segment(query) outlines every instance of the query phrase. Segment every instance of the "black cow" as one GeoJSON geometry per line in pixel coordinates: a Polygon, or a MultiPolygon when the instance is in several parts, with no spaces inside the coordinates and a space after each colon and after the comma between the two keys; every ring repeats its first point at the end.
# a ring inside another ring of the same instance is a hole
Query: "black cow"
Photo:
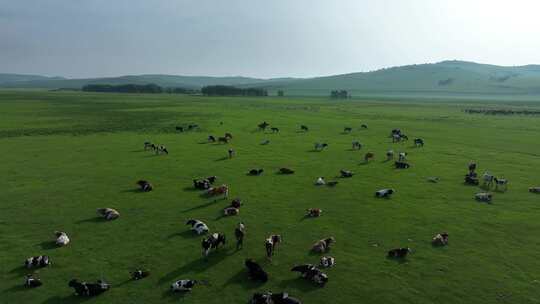
{"type": "Polygon", "coordinates": [[[79,296],[91,297],[101,294],[110,289],[110,285],[103,281],[99,280],[95,283],[80,282],[76,279],[74,279],[69,282],[68,286],[75,289],[75,294],[79,296]]]}
{"type": "Polygon", "coordinates": [[[411,250],[410,248],[396,248],[398,249],[393,249],[389,251],[388,251],[387,255],[389,258],[393,258],[402,259],[406,257],[411,250]]]}

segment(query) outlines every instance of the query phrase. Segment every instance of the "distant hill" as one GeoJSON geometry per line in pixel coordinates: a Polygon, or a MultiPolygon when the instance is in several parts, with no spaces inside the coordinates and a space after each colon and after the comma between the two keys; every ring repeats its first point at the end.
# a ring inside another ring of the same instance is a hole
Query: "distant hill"
{"type": "Polygon", "coordinates": [[[262,79],[243,77],[215,77],[193,76],[155,75],[139,75],[103,78],[76,79],[50,78],[38,76],[26,75],[11,76],[10,81],[3,81],[0,75],[0,87],[31,88],[73,88],[78,89],[87,84],[145,84],[152,83],[165,87],[181,87],[191,89],[198,89],[207,85],[228,85],[242,87],[258,87],[266,89],[271,93],[281,90],[288,96],[302,95],[315,96],[328,96],[332,90],[346,90],[353,95],[386,94],[398,95],[409,94],[433,94],[437,95],[474,94],[497,95],[505,94],[540,95],[540,65],[532,65],[509,67],[499,66],[462,61],[444,61],[440,63],[412,65],[388,68],[370,72],[364,72],[312,78],[286,78],[262,79]]]}
{"type": "Polygon", "coordinates": [[[0,85],[4,86],[15,85],[32,81],[55,80],[63,80],[66,78],[58,77],[50,77],[35,75],[14,74],[0,73],[0,85]]]}

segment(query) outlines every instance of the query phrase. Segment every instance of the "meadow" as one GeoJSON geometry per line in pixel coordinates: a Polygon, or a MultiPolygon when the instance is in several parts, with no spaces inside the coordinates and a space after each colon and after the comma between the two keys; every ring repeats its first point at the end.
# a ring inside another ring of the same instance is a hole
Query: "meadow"
{"type": "Polygon", "coordinates": [[[0,90],[0,132],[2,187],[0,194],[0,303],[246,303],[255,291],[286,291],[308,303],[540,303],[540,240],[540,195],[529,193],[527,187],[540,186],[540,116],[466,114],[463,109],[474,107],[490,108],[540,109],[540,103],[496,100],[365,99],[337,101],[324,98],[250,98],[167,95],[143,95],[0,90]],[[327,270],[330,281],[323,289],[289,271],[294,264],[318,263],[320,257],[309,252],[314,241],[333,235],[337,242],[328,254],[336,258],[336,267],[327,270]],[[494,192],[493,204],[475,202],[474,194],[482,190],[462,183],[469,161],[477,161],[481,173],[487,170],[510,181],[507,193],[494,192]],[[214,175],[231,188],[230,199],[239,197],[245,202],[238,216],[220,217],[222,209],[230,202],[205,198],[192,188],[192,179],[214,175]],[[184,223],[191,217],[205,221],[213,231],[227,234],[227,246],[211,254],[206,262],[201,255],[201,237],[194,235],[184,223]],[[111,290],[93,299],[79,299],[67,285],[71,278],[92,281],[102,278],[112,285],[111,290]],[[35,271],[45,285],[31,290],[21,287],[28,270],[22,266],[26,257],[43,254],[51,256],[52,266],[35,271]],[[243,262],[248,256],[261,263],[271,278],[265,285],[249,282],[243,262]],[[173,280],[186,279],[208,280],[209,286],[198,286],[190,293],[181,296],[168,291],[173,280]],[[393,143],[388,136],[392,128],[400,128],[411,137],[422,137],[427,144],[421,149],[409,143],[393,143]],[[411,169],[397,170],[384,157],[387,150],[407,151],[411,169]],[[282,234],[283,241],[271,263],[265,259],[264,239],[272,233],[282,234]],[[235,251],[233,230],[241,220],[248,228],[243,250],[235,251]],[[105,222],[96,217],[96,208],[115,207],[122,215],[117,221],[105,222]],[[410,247],[412,252],[403,263],[385,258],[387,250],[398,247],[410,247]],[[146,140],[167,145],[170,155],[157,155],[142,149],[146,140]],[[430,244],[433,234],[448,231],[451,240],[447,247],[435,248],[430,244]],[[53,231],[67,231],[72,241],[67,247],[55,248],[53,231]],[[139,267],[151,270],[151,277],[131,282],[129,272],[139,267]],[[229,131],[235,138],[228,144],[207,143],[208,135],[222,136],[229,131]],[[150,180],[156,189],[148,193],[137,192],[135,182],[140,179],[150,180]],[[397,189],[392,199],[376,199],[373,192],[384,187],[397,189]],[[335,188],[313,186],[318,176],[340,181],[335,188]],[[256,125],[265,120],[281,130],[278,134],[258,131],[256,125]],[[174,126],[196,123],[201,129],[191,132],[177,133],[174,126]],[[323,208],[321,218],[305,219],[306,208],[323,208]],[[349,179],[336,178],[340,169],[353,170],[356,175],[349,179]],[[330,146],[323,152],[312,152],[314,142],[326,142],[330,146]],[[264,168],[264,174],[256,177],[245,175],[251,168],[264,168]],[[295,169],[295,175],[275,174],[281,166],[295,169]],[[375,159],[365,165],[362,158],[367,151],[375,152],[375,159]],[[359,152],[350,148],[354,139],[365,145],[359,152]],[[236,150],[236,157],[227,159],[227,148],[236,150]],[[428,183],[427,177],[439,176],[440,183],[428,183]],[[341,133],[346,125],[354,128],[350,134],[341,133]],[[308,125],[310,132],[300,132],[300,125],[308,125]],[[259,144],[268,138],[270,145],[259,144]]]}

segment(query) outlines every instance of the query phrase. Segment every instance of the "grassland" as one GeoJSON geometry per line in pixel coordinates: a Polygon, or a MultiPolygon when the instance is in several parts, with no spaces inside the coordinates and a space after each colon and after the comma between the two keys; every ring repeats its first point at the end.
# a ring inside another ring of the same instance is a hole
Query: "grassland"
{"type": "MultiPolygon", "coordinates": [[[[539,196],[527,192],[527,187],[540,184],[540,117],[469,115],[461,110],[480,103],[466,100],[453,101],[350,100],[339,102],[324,99],[218,98],[160,95],[95,94],[70,92],[0,91],[0,145],[3,151],[0,166],[3,184],[0,196],[0,303],[80,303],[66,283],[73,277],[91,281],[102,277],[112,284],[112,290],[86,303],[246,303],[253,291],[284,290],[308,303],[539,303],[540,271],[540,220],[539,196]],[[330,253],[338,260],[335,268],[328,270],[330,281],[325,288],[317,288],[288,270],[296,263],[318,263],[318,256],[308,253],[313,241],[333,234],[338,242],[330,253]],[[509,192],[495,193],[493,205],[477,203],[472,199],[478,188],[461,184],[470,160],[478,161],[480,172],[487,169],[510,180],[509,192]],[[231,195],[245,200],[239,217],[219,218],[225,202],[206,199],[190,188],[192,178],[215,175],[231,187],[231,195]],[[207,262],[201,259],[200,238],[189,233],[184,223],[189,217],[205,220],[213,231],[225,232],[230,241],[224,249],[212,254],[207,262]],[[21,287],[26,270],[21,267],[26,256],[49,254],[54,264],[37,272],[45,285],[29,291],[21,287]],[[242,263],[247,256],[258,260],[270,274],[270,281],[262,286],[248,281],[242,263]],[[200,286],[186,296],[169,294],[169,283],[182,278],[207,279],[211,286],[200,286]],[[412,143],[392,144],[387,135],[393,127],[425,139],[425,148],[411,148],[412,143]],[[383,158],[387,149],[408,151],[412,169],[397,171],[383,158]],[[264,238],[271,233],[282,234],[285,240],[271,264],[264,259],[264,238]],[[312,186],[317,176],[334,177],[343,168],[357,173],[334,188],[312,186]],[[204,142],[209,134],[219,135],[230,131],[235,137],[229,146],[238,151],[235,159],[225,159],[227,146],[204,142]],[[234,251],[233,229],[239,220],[246,223],[248,232],[243,251],[234,251]],[[388,248],[409,246],[414,250],[405,263],[385,259],[388,248]],[[120,210],[121,218],[113,223],[96,220],[95,208],[112,207],[120,210]],[[171,154],[158,157],[141,149],[145,140],[166,144],[171,154]],[[51,246],[54,230],[67,231],[73,242],[63,249],[51,246]],[[450,246],[433,249],[429,239],[442,230],[450,233],[450,246]],[[152,270],[151,277],[137,282],[129,281],[129,272],[138,266],[152,270]],[[391,186],[398,191],[391,200],[378,200],[373,197],[374,190],[391,186]],[[134,191],[136,179],[152,181],[156,190],[147,194],[134,191]],[[281,129],[279,134],[258,133],[255,125],[264,120],[281,129]],[[174,125],[196,123],[202,127],[198,132],[174,133],[174,125]],[[323,208],[322,218],[303,219],[306,207],[323,208]],[[298,171],[290,177],[274,174],[282,165],[298,171]],[[267,171],[260,177],[246,176],[247,169],[262,167],[267,171]],[[322,152],[312,152],[313,142],[328,142],[329,148],[322,152]],[[362,165],[363,152],[374,151],[375,161],[362,165]],[[361,152],[349,150],[352,140],[359,140],[365,145],[361,152]],[[438,185],[426,182],[427,176],[440,176],[438,185]],[[344,126],[354,126],[352,134],[340,134],[344,126]],[[297,132],[301,123],[311,127],[308,133],[297,132]],[[369,130],[358,130],[362,123],[368,124],[369,130]],[[266,138],[272,142],[266,146],[258,144],[266,138]]],[[[482,107],[540,108],[536,103],[513,104],[498,100],[495,105],[483,100],[482,107]]]]}

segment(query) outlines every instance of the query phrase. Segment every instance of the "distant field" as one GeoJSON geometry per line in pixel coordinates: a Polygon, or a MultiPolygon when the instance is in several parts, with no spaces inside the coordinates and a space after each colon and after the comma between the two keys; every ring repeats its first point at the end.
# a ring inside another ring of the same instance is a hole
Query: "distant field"
{"type": "Polygon", "coordinates": [[[539,303],[540,271],[540,220],[540,196],[527,192],[529,186],[540,186],[540,116],[466,114],[463,110],[473,107],[527,109],[540,110],[540,104],[532,99],[514,103],[509,99],[457,100],[420,98],[358,99],[335,102],[324,98],[214,98],[174,95],[142,95],[31,91],[0,91],[0,144],[3,152],[0,164],[4,185],[0,198],[0,303],[244,303],[257,291],[286,291],[308,303],[539,303]],[[314,241],[332,235],[338,240],[329,254],[335,257],[338,265],[327,271],[331,281],[320,289],[289,270],[295,264],[318,263],[319,257],[308,252],[314,241]],[[478,203],[472,198],[480,188],[462,185],[468,162],[477,161],[480,173],[486,170],[510,180],[508,193],[494,193],[493,205],[478,203]],[[216,175],[231,188],[231,197],[241,197],[245,204],[237,217],[219,218],[227,202],[203,198],[191,188],[193,178],[216,175]],[[201,259],[200,237],[191,234],[184,224],[189,217],[205,220],[213,231],[227,234],[227,246],[210,256],[207,262],[201,259]],[[67,283],[72,277],[90,281],[102,278],[113,284],[110,291],[86,302],[74,296],[67,283]],[[45,285],[32,291],[21,287],[26,270],[22,266],[27,256],[48,254],[54,264],[37,272],[45,285]],[[243,263],[247,256],[258,260],[269,273],[270,281],[263,285],[248,281],[243,263]],[[199,286],[185,296],[171,294],[168,289],[171,282],[184,278],[209,280],[210,286],[199,286]],[[400,128],[411,137],[422,137],[427,144],[422,148],[412,148],[412,143],[392,144],[388,134],[392,128],[400,128]],[[408,151],[411,169],[397,171],[383,156],[387,150],[408,151]],[[270,233],[281,233],[284,239],[272,263],[265,260],[264,240],[270,233]],[[318,175],[333,179],[342,168],[357,173],[350,179],[341,179],[335,188],[313,186],[318,175]],[[242,251],[234,251],[234,226],[241,220],[247,225],[247,238],[242,251]],[[96,220],[95,209],[104,206],[118,209],[122,218],[109,223],[96,220]],[[386,251],[396,247],[411,247],[414,251],[403,264],[386,258],[386,251]],[[55,230],[67,231],[73,242],[66,248],[55,248],[50,245],[55,230]],[[167,145],[169,156],[156,156],[142,149],[145,140],[167,145]],[[449,247],[432,248],[430,238],[442,230],[451,234],[449,247]],[[135,282],[129,281],[129,272],[139,266],[151,270],[151,277],[135,282]],[[229,145],[206,143],[209,134],[222,136],[227,131],[235,136],[229,145]],[[133,191],[138,178],[152,181],[156,190],[147,194],[133,191]],[[377,200],[373,195],[377,189],[392,187],[398,192],[389,200],[377,200]],[[257,131],[256,125],[265,120],[280,129],[279,135],[257,131]],[[176,134],[175,126],[196,122],[201,130],[176,134]],[[304,219],[306,208],[323,208],[322,218],[304,219]],[[286,176],[275,174],[279,167],[293,167],[297,174],[286,176]],[[245,175],[250,168],[265,168],[265,173],[257,178],[245,175]],[[314,142],[325,142],[330,145],[324,152],[312,152],[314,142]],[[361,160],[367,151],[375,152],[375,160],[365,165],[361,160]],[[351,151],[351,142],[358,139],[364,146],[361,151],[351,151]],[[237,150],[236,158],[226,159],[228,147],[237,150]],[[426,182],[427,177],[440,176],[439,184],[426,182]],[[309,126],[310,132],[299,133],[300,123],[309,126]],[[346,125],[354,128],[350,134],[341,134],[346,125]],[[360,124],[368,124],[368,130],[360,130],[360,124]],[[259,145],[265,139],[270,139],[270,145],[259,145]]]}

